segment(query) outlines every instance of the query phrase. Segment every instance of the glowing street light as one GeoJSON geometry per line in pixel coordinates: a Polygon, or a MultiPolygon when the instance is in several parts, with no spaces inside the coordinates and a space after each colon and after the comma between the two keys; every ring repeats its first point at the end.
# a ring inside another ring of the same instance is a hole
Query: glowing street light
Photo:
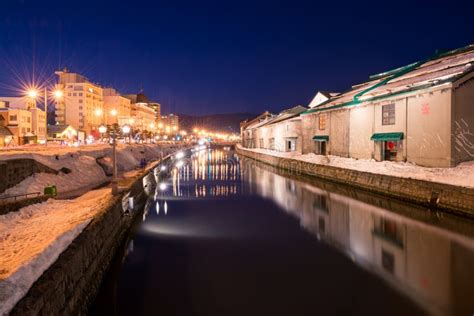
{"type": "Polygon", "coordinates": [[[101,134],[103,134],[107,132],[107,127],[104,125],[100,125],[98,129],[101,134]]]}
{"type": "Polygon", "coordinates": [[[27,92],[27,96],[34,99],[38,96],[38,91],[35,89],[29,89],[27,92]]]}
{"type": "Polygon", "coordinates": [[[130,133],[131,128],[130,127],[129,125],[126,125],[122,126],[122,132],[126,134],[130,133]]]}
{"type": "Polygon", "coordinates": [[[57,89],[53,91],[53,95],[56,100],[57,100],[61,99],[64,95],[63,91],[58,89],[57,89]]]}
{"type": "Polygon", "coordinates": [[[116,109],[112,109],[110,112],[110,113],[112,116],[116,116],[117,114],[117,110],[116,109]]]}
{"type": "Polygon", "coordinates": [[[95,114],[97,117],[102,116],[103,112],[102,109],[99,108],[95,110],[95,114]]]}

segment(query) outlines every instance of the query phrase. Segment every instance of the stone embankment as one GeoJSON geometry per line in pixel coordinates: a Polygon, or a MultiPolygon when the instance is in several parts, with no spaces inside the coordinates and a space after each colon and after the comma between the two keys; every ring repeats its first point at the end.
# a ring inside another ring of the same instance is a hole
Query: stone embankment
{"type": "Polygon", "coordinates": [[[143,185],[143,178],[148,175],[150,170],[162,161],[159,160],[138,172],[132,177],[126,178],[119,182],[120,194],[112,198],[110,203],[102,210],[60,256],[54,264],[35,282],[26,295],[15,306],[9,315],[77,315],[86,314],[88,307],[95,297],[104,276],[114,256],[121,245],[132,224],[140,214],[146,202],[147,198],[143,185]],[[133,198],[131,215],[124,215],[124,209],[129,207],[130,198],[133,198]]]}
{"type": "Polygon", "coordinates": [[[439,209],[469,217],[474,217],[474,189],[439,183],[421,180],[391,176],[331,166],[322,165],[290,158],[286,158],[274,156],[247,150],[237,145],[236,150],[240,155],[283,169],[287,170],[298,175],[308,175],[361,189],[393,198],[419,204],[434,209],[439,209]]]}

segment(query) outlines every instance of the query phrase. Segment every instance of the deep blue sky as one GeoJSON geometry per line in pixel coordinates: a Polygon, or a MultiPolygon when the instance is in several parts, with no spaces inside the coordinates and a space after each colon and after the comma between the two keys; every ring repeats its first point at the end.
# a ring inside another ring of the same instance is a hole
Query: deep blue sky
{"type": "Polygon", "coordinates": [[[377,1],[371,2],[353,1],[346,3],[339,1],[248,1],[121,1],[20,1],[0,0],[0,94],[12,94],[18,83],[14,78],[49,77],[55,69],[66,66],[72,71],[82,72],[94,82],[113,86],[125,93],[135,92],[142,88],[146,94],[162,104],[164,112],[197,114],[270,110],[276,111],[299,104],[307,105],[317,90],[342,91],[376,73],[400,66],[428,56],[436,49],[452,49],[474,43],[474,1],[377,1]]]}

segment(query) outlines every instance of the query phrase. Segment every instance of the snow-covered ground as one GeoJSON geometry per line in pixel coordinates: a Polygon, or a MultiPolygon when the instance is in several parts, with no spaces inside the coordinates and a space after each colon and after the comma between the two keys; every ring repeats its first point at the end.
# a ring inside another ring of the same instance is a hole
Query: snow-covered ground
{"type": "Polygon", "coordinates": [[[412,163],[384,161],[381,162],[373,160],[347,158],[336,156],[331,156],[317,155],[312,153],[306,154],[300,154],[296,152],[282,152],[265,149],[251,149],[245,148],[245,150],[285,158],[289,158],[317,164],[350,169],[378,174],[429,181],[454,185],[458,186],[474,188],[474,162],[470,162],[462,163],[455,167],[451,168],[430,168],[418,166],[412,163]]]}
{"type": "MultiPolygon", "coordinates": [[[[53,169],[58,170],[64,167],[72,171],[68,174],[60,172],[57,175],[49,173],[37,173],[25,179],[13,187],[6,190],[0,196],[5,196],[36,192],[42,192],[45,186],[56,185],[59,193],[74,191],[78,191],[82,188],[90,188],[99,185],[109,180],[103,170],[96,161],[97,158],[106,157],[101,161],[110,167],[111,171],[112,159],[112,149],[110,145],[106,144],[101,145],[85,146],[80,148],[72,147],[63,147],[55,146],[35,148],[35,151],[29,151],[25,149],[4,151],[0,152],[0,161],[5,160],[23,158],[31,158],[53,169]]],[[[145,145],[137,144],[129,145],[119,144],[117,150],[117,163],[119,173],[129,171],[139,167],[141,158],[145,158],[148,161],[160,158],[163,150],[164,157],[168,152],[176,150],[173,145],[159,145],[149,144],[145,145]]]]}
{"type": "Polygon", "coordinates": [[[0,216],[0,315],[7,314],[14,306],[27,292],[31,286],[41,275],[82,231],[96,214],[105,208],[111,201],[110,187],[89,192],[75,200],[58,200],[50,199],[45,202],[28,206],[16,212],[11,212],[5,215],[0,216]]]}

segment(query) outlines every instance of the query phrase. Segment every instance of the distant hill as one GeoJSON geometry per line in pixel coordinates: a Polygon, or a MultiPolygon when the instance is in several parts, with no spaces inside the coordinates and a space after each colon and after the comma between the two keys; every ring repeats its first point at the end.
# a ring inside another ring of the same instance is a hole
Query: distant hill
{"type": "Polygon", "coordinates": [[[203,128],[207,130],[238,133],[240,132],[240,122],[250,118],[256,117],[259,114],[247,113],[232,113],[228,114],[216,114],[199,116],[195,116],[183,114],[178,114],[180,127],[187,130],[191,130],[196,127],[199,128],[203,128]]]}

